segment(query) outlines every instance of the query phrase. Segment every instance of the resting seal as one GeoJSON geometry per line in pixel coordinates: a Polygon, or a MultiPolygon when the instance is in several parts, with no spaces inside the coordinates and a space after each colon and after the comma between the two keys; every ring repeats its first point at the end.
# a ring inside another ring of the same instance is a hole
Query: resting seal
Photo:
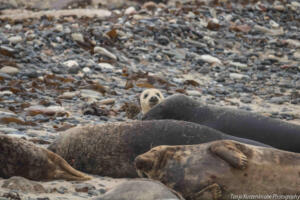
{"type": "Polygon", "coordinates": [[[143,114],[147,113],[152,107],[159,103],[163,101],[164,97],[160,90],[156,89],[147,89],[143,91],[140,96],[140,102],[143,114]]]}
{"type": "Polygon", "coordinates": [[[94,199],[95,200],[184,200],[182,196],[173,190],[169,188],[161,183],[160,182],[147,179],[136,179],[134,180],[127,181],[125,182],[120,184],[114,188],[107,192],[102,196],[98,198],[94,199]]]}
{"type": "Polygon", "coordinates": [[[170,120],[155,120],[151,121],[138,121],[126,122],[110,123],[98,125],[92,125],[72,128],[60,135],[58,139],[49,146],[49,149],[61,156],[75,168],[88,173],[117,178],[120,177],[138,177],[133,164],[135,157],[149,150],[153,147],[160,145],[182,145],[203,143],[216,140],[229,139],[259,145],[264,145],[257,142],[231,136],[222,133],[208,127],[189,122],[170,120]]]}
{"type": "Polygon", "coordinates": [[[239,110],[214,106],[204,105],[184,95],[173,95],[154,107],[144,115],[143,119],[147,120],[158,119],[173,119],[193,122],[207,126],[221,131],[227,134],[243,138],[247,138],[267,144],[280,149],[300,153],[300,126],[260,115],[250,112],[239,110]]]}
{"type": "Polygon", "coordinates": [[[56,179],[75,180],[89,180],[90,177],[72,168],[66,161],[56,154],[46,149],[38,147],[31,143],[23,139],[11,137],[6,135],[0,134],[0,177],[4,178],[8,178],[14,176],[21,176],[33,180],[52,180],[56,179]]]}
{"type": "MultiPolygon", "coordinates": [[[[212,200],[223,199],[233,199],[234,195],[261,195],[251,199],[266,199],[263,195],[296,195],[300,195],[300,154],[269,148],[253,146],[229,140],[223,140],[198,145],[176,146],[159,146],[152,149],[148,152],[139,156],[135,160],[135,165],[140,176],[158,180],[182,194],[187,200],[197,200],[208,199],[212,200]]],[[[274,196],[268,199],[276,199],[274,196]]],[[[244,197],[239,199],[249,199],[244,197]]]]}

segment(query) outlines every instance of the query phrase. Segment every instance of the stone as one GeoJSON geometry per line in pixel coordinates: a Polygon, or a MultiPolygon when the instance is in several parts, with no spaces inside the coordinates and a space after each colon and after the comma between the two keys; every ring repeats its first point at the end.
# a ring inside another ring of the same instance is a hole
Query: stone
{"type": "Polygon", "coordinates": [[[201,92],[200,92],[196,90],[187,90],[186,92],[188,96],[202,96],[201,92]]]}
{"type": "Polygon", "coordinates": [[[107,105],[114,104],[116,100],[114,99],[116,98],[108,98],[110,99],[106,99],[99,101],[99,104],[107,105]]]}
{"type": "Polygon", "coordinates": [[[100,69],[113,70],[114,68],[115,67],[108,63],[99,63],[98,66],[100,69]]]}
{"type": "Polygon", "coordinates": [[[75,60],[70,60],[63,62],[63,66],[64,65],[71,68],[71,67],[75,67],[73,66],[78,67],[79,66],[78,62],[75,60]]]}
{"type": "Polygon", "coordinates": [[[98,54],[106,56],[114,60],[117,60],[117,56],[115,56],[115,55],[104,48],[102,47],[97,46],[95,47],[94,48],[94,53],[100,53],[98,54]]]}
{"type": "Polygon", "coordinates": [[[43,185],[35,181],[32,181],[22,177],[14,176],[4,181],[1,187],[4,188],[12,190],[16,190],[24,192],[37,193],[46,193],[47,191],[43,186],[43,185]]]}
{"type": "Polygon", "coordinates": [[[83,35],[80,33],[72,33],[71,36],[74,41],[78,41],[83,43],[84,41],[83,35]]]}
{"type": "Polygon", "coordinates": [[[18,73],[19,73],[19,69],[14,67],[9,66],[5,66],[0,69],[0,73],[5,73],[10,75],[14,75],[18,73]]]}
{"type": "Polygon", "coordinates": [[[21,36],[14,36],[7,39],[11,42],[11,43],[16,44],[22,41],[23,40],[21,36]]]}
{"type": "Polygon", "coordinates": [[[231,79],[237,79],[235,80],[245,79],[243,78],[248,79],[249,79],[251,78],[247,75],[245,75],[237,73],[230,73],[229,76],[231,79]]]}
{"type": "Polygon", "coordinates": [[[131,15],[136,13],[136,11],[134,7],[132,6],[130,7],[129,7],[125,10],[124,14],[127,15],[131,15]]]}
{"type": "Polygon", "coordinates": [[[199,58],[203,61],[209,63],[211,63],[222,64],[221,60],[217,58],[210,55],[201,55],[199,58]]]}

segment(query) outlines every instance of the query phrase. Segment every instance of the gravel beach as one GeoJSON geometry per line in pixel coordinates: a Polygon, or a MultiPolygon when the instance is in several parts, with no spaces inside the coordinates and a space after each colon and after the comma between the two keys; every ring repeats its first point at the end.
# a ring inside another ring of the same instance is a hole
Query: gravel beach
{"type": "MultiPolygon", "coordinates": [[[[237,108],[254,112],[300,125],[300,4],[297,0],[261,1],[242,5],[239,0],[231,3],[227,1],[193,1],[145,2],[115,1],[98,4],[81,3],[61,5],[57,7],[36,7],[32,4],[25,9],[8,1],[0,6],[0,132],[14,136],[25,138],[45,148],[63,131],[78,125],[134,120],[140,114],[139,95],[145,88],[159,88],[165,97],[178,93],[182,93],[208,104],[237,108]]],[[[40,200],[55,199],[88,199],[99,196],[126,179],[114,179],[96,176],[93,180],[82,183],[75,183],[63,181],[45,182],[23,182],[28,185],[40,184],[31,192],[19,189],[21,183],[11,189],[4,187],[6,180],[0,178],[0,200],[13,199],[40,200]],[[35,189],[40,188],[38,195],[35,189]],[[86,188],[81,190],[77,187],[86,188]]]]}

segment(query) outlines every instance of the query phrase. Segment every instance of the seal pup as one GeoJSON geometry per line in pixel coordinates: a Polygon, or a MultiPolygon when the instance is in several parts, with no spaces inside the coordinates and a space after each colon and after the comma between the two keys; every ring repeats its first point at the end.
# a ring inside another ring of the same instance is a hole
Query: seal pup
{"type": "Polygon", "coordinates": [[[158,181],[151,180],[147,179],[133,179],[135,180],[130,180],[120,184],[104,194],[98,198],[92,199],[95,200],[184,200],[182,196],[178,193],[158,181]]]}
{"type": "Polygon", "coordinates": [[[128,177],[138,177],[133,164],[135,157],[149,150],[153,147],[160,145],[181,145],[205,143],[210,141],[226,139],[230,139],[262,146],[263,144],[253,141],[227,135],[214,129],[194,123],[174,120],[152,120],[150,121],[137,121],[110,123],[94,125],[90,125],[72,128],[61,134],[48,148],[62,157],[75,168],[86,173],[94,174],[116,178],[128,177]]]}
{"type": "MultiPolygon", "coordinates": [[[[168,146],[159,146],[152,149],[146,153],[139,156],[135,159],[135,164],[137,171],[140,176],[158,180],[182,194],[187,200],[197,200],[208,199],[212,200],[223,199],[238,199],[238,195],[245,199],[245,195],[258,195],[254,199],[265,199],[266,195],[300,195],[300,154],[276,149],[249,145],[230,140],[222,140],[203,144],[196,145],[168,146]]],[[[276,199],[276,197],[272,196],[267,199],[276,199]]]]}
{"type": "Polygon", "coordinates": [[[164,100],[164,97],[160,90],[151,88],[152,89],[147,89],[142,92],[140,96],[140,103],[142,110],[142,114],[144,114],[148,112],[152,107],[158,104],[164,100]]]}
{"type": "Polygon", "coordinates": [[[5,178],[9,178],[13,176],[21,176],[33,180],[46,180],[44,181],[51,180],[60,179],[81,181],[90,179],[92,178],[78,171],[73,168],[62,158],[58,155],[46,149],[37,146],[23,139],[19,138],[11,137],[0,133],[0,177],[5,178]]]}
{"type": "Polygon", "coordinates": [[[164,119],[173,119],[193,122],[207,126],[219,130],[224,133],[238,137],[251,139],[257,141],[267,144],[280,149],[300,153],[300,126],[279,120],[274,119],[250,112],[237,109],[226,108],[208,105],[204,105],[184,95],[172,95],[159,104],[155,106],[143,116],[143,120],[164,119]]]}

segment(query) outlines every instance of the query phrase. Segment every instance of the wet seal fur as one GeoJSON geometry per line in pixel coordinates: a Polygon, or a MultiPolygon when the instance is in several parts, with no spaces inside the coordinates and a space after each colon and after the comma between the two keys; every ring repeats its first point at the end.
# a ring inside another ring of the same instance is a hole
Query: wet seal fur
{"type": "Polygon", "coordinates": [[[81,171],[92,174],[117,178],[122,177],[138,177],[133,163],[136,156],[144,153],[154,147],[160,145],[184,145],[204,143],[217,140],[230,139],[257,145],[265,145],[257,142],[227,135],[208,127],[189,122],[170,120],[153,120],[149,121],[139,121],[125,122],[109,123],[98,125],[91,125],[72,128],[63,133],[49,146],[49,150],[53,151],[62,157],[75,168],[81,171]]]}
{"type": "MultiPolygon", "coordinates": [[[[222,140],[203,144],[196,145],[168,146],[159,146],[152,149],[146,153],[139,156],[135,159],[135,163],[138,173],[142,177],[147,177],[156,180],[158,180],[182,194],[187,200],[204,200],[233,199],[233,195],[282,195],[300,195],[300,154],[279,150],[272,148],[259,147],[245,144],[230,140],[222,140]]],[[[265,199],[263,196],[254,199],[265,199]]]]}
{"type": "Polygon", "coordinates": [[[156,89],[147,89],[143,91],[140,96],[140,104],[142,109],[142,113],[144,114],[148,112],[151,108],[159,103],[161,103],[164,99],[164,97],[160,90],[156,89]]]}
{"type": "Polygon", "coordinates": [[[184,200],[182,196],[180,194],[164,185],[158,181],[151,180],[147,179],[133,179],[135,180],[130,180],[120,184],[114,188],[107,192],[102,196],[98,198],[93,199],[95,200],[184,200]]]}
{"type": "Polygon", "coordinates": [[[211,127],[225,133],[233,136],[255,140],[279,149],[300,153],[300,126],[279,120],[267,117],[250,112],[241,110],[207,105],[204,105],[184,95],[173,95],[154,107],[142,117],[144,120],[163,119],[171,119],[189,121],[211,127]]]}
{"type": "Polygon", "coordinates": [[[88,180],[92,178],[78,171],[73,168],[62,158],[58,155],[46,149],[37,146],[23,139],[12,137],[2,134],[0,134],[0,177],[5,178],[9,178],[13,176],[21,176],[32,180],[43,181],[59,179],[72,180],[77,180],[79,181],[88,180]]]}

